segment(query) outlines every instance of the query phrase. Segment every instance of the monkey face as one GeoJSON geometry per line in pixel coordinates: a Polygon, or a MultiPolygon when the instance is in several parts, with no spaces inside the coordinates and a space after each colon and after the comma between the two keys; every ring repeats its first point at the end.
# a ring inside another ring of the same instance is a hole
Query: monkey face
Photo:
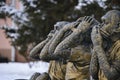
{"type": "Polygon", "coordinates": [[[111,35],[117,32],[120,32],[120,11],[114,10],[110,10],[112,11],[109,11],[101,18],[104,24],[102,27],[102,31],[103,30],[110,35],[111,35]]]}

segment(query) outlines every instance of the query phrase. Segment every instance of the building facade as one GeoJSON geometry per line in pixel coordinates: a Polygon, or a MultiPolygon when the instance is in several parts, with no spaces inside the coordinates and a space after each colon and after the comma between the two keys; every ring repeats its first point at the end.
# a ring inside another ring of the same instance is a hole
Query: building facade
{"type": "MultiPolygon", "coordinates": [[[[19,54],[17,49],[13,48],[15,47],[11,45],[11,39],[7,38],[6,37],[5,31],[1,29],[0,30],[0,57],[2,57],[8,59],[8,61],[12,61],[15,62],[13,61],[21,62],[25,62],[26,60],[23,56],[19,54]]],[[[3,25],[7,25],[7,27],[17,27],[10,17],[5,16],[4,18],[2,17],[0,17],[0,27],[5,26],[3,25]]],[[[22,7],[22,4],[20,0],[1,0],[3,1],[9,6],[11,6],[17,9],[18,11],[22,9],[23,5],[22,7]]]]}

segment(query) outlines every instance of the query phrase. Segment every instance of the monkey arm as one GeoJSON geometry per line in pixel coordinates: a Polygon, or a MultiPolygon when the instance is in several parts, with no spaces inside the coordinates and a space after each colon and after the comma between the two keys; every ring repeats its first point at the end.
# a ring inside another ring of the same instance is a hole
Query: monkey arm
{"type": "Polygon", "coordinates": [[[29,58],[35,59],[39,59],[38,53],[39,55],[39,53],[49,40],[47,39],[46,39],[40,43],[33,48],[30,52],[29,56],[31,57],[29,58]]]}
{"type": "Polygon", "coordinates": [[[48,53],[48,49],[50,44],[51,44],[51,39],[44,47],[41,51],[41,53],[39,55],[40,59],[44,61],[48,61],[49,60],[49,56],[52,55],[48,53]]]}
{"type": "MultiPolygon", "coordinates": [[[[102,47],[101,46],[97,46],[95,47],[94,48],[96,53],[97,53],[99,65],[100,66],[100,70],[101,68],[107,78],[109,79],[107,80],[112,80],[110,79],[114,80],[118,80],[116,79],[120,78],[120,47],[116,50],[118,51],[114,54],[117,55],[112,57],[115,57],[115,60],[110,63],[109,61],[108,63],[108,60],[102,47]]],[[[120,44],[118,45],[120,46],[120,44]]]]}
{"type": "Polygon", "coordinates": [[[93,49],[92,54],[90,64],[90,73],[93,79],[98,80],[98,78],[99,66],[97,56],[95,52],[94,51],[93,49]]]}
{"type": "Polygon", "coordinates": [[[53,55],[49,53],[48,50],[51,43],[54,39],[55,37],[58,33],[59,32],[55,32],[55,33],[51,39],[51,41],[50,39],[48,43],[46,43],[46,44],[41,51],[39,55],[40,59],[44,61],[47,61],[48,62],[52,56],[50,55],[53,55]]]}
{"type": "MultiPolygon", "coordinates": [[[[41,52],[40,55],[39,55],[41,60],[45,61],[49,62],[47,61],[54,60],[61,60],[61,57],[58,55],[54,55],[48,52],[48,50],[50,46],[50,45],[53,40],[55,36],[44,46],[44,47],[41,52]]],[[[62,51],[61,55],[63,53],[65,53],[69,52],[70,54],[70,50],[64,50],[66,51],[62,51]]],[[[56,33],[56,35],[57,35],[57,34],[56,33]]],[[[65,55],[65,57],[66,57],[66,56],[65,55]]]]}
{"type": "Polygon", "coordinates": [[[46,44],[41,52],[40,57],[41,60],[45,61],[49,62],[47,61],[54,60],[63,60],[62,56],[63,58],[64,56],[65,60],[67,56],[68,58],[69,55],[66,55],[66,56],[62,54],[66,54],[69,53],[70,54],[70,50],[66,50],[59,53],[63,55],[61,56],[59,55],[55,55],[48,53],[48,49],[50,44],[51,44],[51,41],[46,44]]]}
{"type": "Polygon", "coordinates": [[[59,53],[60,51],[68,49],[68,48],[73,46],[74,48],[76,40],[79,38],[79,34],[78,36],[77,33],[73,32],[72,34],[67,37],[60,43],[59,43],[54,52],[55,53],[59,53]]]}

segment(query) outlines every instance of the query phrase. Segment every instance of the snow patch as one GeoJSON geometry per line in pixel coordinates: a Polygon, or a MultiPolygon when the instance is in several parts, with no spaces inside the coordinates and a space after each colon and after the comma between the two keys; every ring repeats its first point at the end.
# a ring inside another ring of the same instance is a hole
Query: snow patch
{"type": "Polygon", "coordinates": [[[29,79],[35,72],[44,73],[42,72],[47,72],[49,67],[49,64],[44,62],[37,62],[23,63],[9,62],[11,63],[0,63],[0,80],[8,80],[23,79],[29,79]]]}

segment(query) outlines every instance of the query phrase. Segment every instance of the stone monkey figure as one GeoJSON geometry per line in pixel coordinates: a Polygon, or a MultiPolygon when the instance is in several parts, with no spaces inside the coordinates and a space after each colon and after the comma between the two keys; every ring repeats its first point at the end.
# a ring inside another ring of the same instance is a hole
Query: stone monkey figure
{"type": "MultiPolygon", "coordinates": [[[[62,58],[55,59],[53,55],[50,56],[52,57],[49,57],[49,58],[51,62],[49,73],[51,77],[52,80],[65,80],[66,68],[66,62],[61,59],[62,58]]],[[[77,24],[73,23],[70,23],[66,25],[59,31],[58,35],[56,35],[56,36],[52,42],[54,42],[50,44],[52,45],[50,45],[52,48],[53,50],[53,47],[57,46],[57,44],[59,44],[63,39],[64,41],[65,36],[70,34],[64,33],[68,31],[68,28],[73,27],[77,24]]],[[[71,51],[69,49],[68,51],[69,55],[71,51]]],[[[50,53],[48,54],[53,54],[54,53],[50,53]]],[[[50,46],[49,49],[50,51],[50,46]]]]}
{"type": "MultiPolygon", "coordinates": [[[[47,55],[48,53],[48,49],[51,42],[57,34],[59,32],[60,28],[62,28],[64,25],[70,23],[65,21],[59,21],[61,22],[57,22],[54,26],[54,30],[51,31],[48,35],[47,39],[46,39],[42,42],[40,43],[31,50],[30,54],[32,58],[37,59],[35,58],[40,56],[38,55],[42,53],[42,55],[47,55]]],[[[40,75],[39,73],[35,73],[31,78],[30,80],[46,80],[50,79],[49,74],[48,73],[44,73],[40,75]]],[[[47,62],[49,62],[49,60],[43,59],[39,59],[47,62]]],[[[51,65],[51,63],[54,63],[55,61],[51,62],[50,63],[50,67],[51,65]]],[[[52,71],[50,69],[53,69],[51,67],[50,68],[49,71],[52,71]]]]}
{"type": "MultiPolygon", "coordinates": [[[[69,27],[70,26],[65,26],[67,25],[71,25],[71,23],[69,23],[64,26],[62,27],[61,28],[55,36],[55,38],[54,36],[52,40],[51,38],[51,41],[48,42],[41,52],[40,57],[43,61],[44,60],[50,61],[50,63],[49,72],[48,72],[50,76],[51,80],[65,80],[66,64],[62,61],[60,60],[55,60],[50,58],[53,57],[52,54],[49,53],[48,50],[49,49],[51,44],[54,40],[55,39],[56,39],[57,36],[58,38],[59,33],[61,30],[62,29],[65,27],[69,27]]],[[[58,44],[61,40],[63,39],[59,40],[58,39],[58,44]]],[[[61,36],[60,34],[59,39],[61,36]]]]}
{"type": "Polygon", "coordinates": [[[94,26],[92,30],[91,37],[93,45],[93,51],[91,60],[90,65],[90,74],[91,74],[93,79],[96,80],[120,80],[120,11],[114,10],[110,10],[112,11],[108,11],[102,18],[103,22],[104,20],[104,24],[101,28],[97,28],[97,26],[94,26]],[[102,34],[103,32],[107,34],[106,39],[104,39],[105,37],[103,36],[106,36],[102,34]]]}
{"type": "MultiPolygon", "coordinates": [[[[49,73],[51,77],[52,80],[57,80],[55,79],[60,80],[58,79],[64,80],[65,79],[66,67],[66,65],[63,60],[62,62],[59,58],[59,60],[57,59],[58,60],[54,59],[54,57],[51,52],[47,52],[46,50],[47,50],[49,46],[49,50],[53,50],[54,51],[53,49],[57,46],[58,43],[59,45],[60,41],[62,41],[66,36],[67,35],[68,37],[69,34],[65,32],[70,32],[68,33],[72,32],[68,30],[71,30],[73,28],[79,23],[80,19],[77,20],[77,21],[67,24],[62,28],[61,29],[53,40],[51,40],[51,41],[47,46],[47,47],[42,50],[44,51],[41,51],[40,58],[44,60],[49,59],[50,61],[50,66],[49,73]],[[44,54],[49,53],[46,55],[44,54]]],[[[70,54],[70,52],[72,51],[68,50],[69,54],[70,54]]]]}
{"type": "MultiPolygon", "coordinates": [[[[44,46],[50,41],[53,36],[55,32],[55,30],[51,30],[46,39],[41,42],[37,45],[31,50],[29,55],[31,59],[37,60],[41,60],[39,57],[39,55],[44,46]]],[[[30,80],[49,80],[50,79],[49,74],[45,72],[46,73],[43,73],[41,74],[37,72],[33,74],[30,78],[30,80]]]]}

